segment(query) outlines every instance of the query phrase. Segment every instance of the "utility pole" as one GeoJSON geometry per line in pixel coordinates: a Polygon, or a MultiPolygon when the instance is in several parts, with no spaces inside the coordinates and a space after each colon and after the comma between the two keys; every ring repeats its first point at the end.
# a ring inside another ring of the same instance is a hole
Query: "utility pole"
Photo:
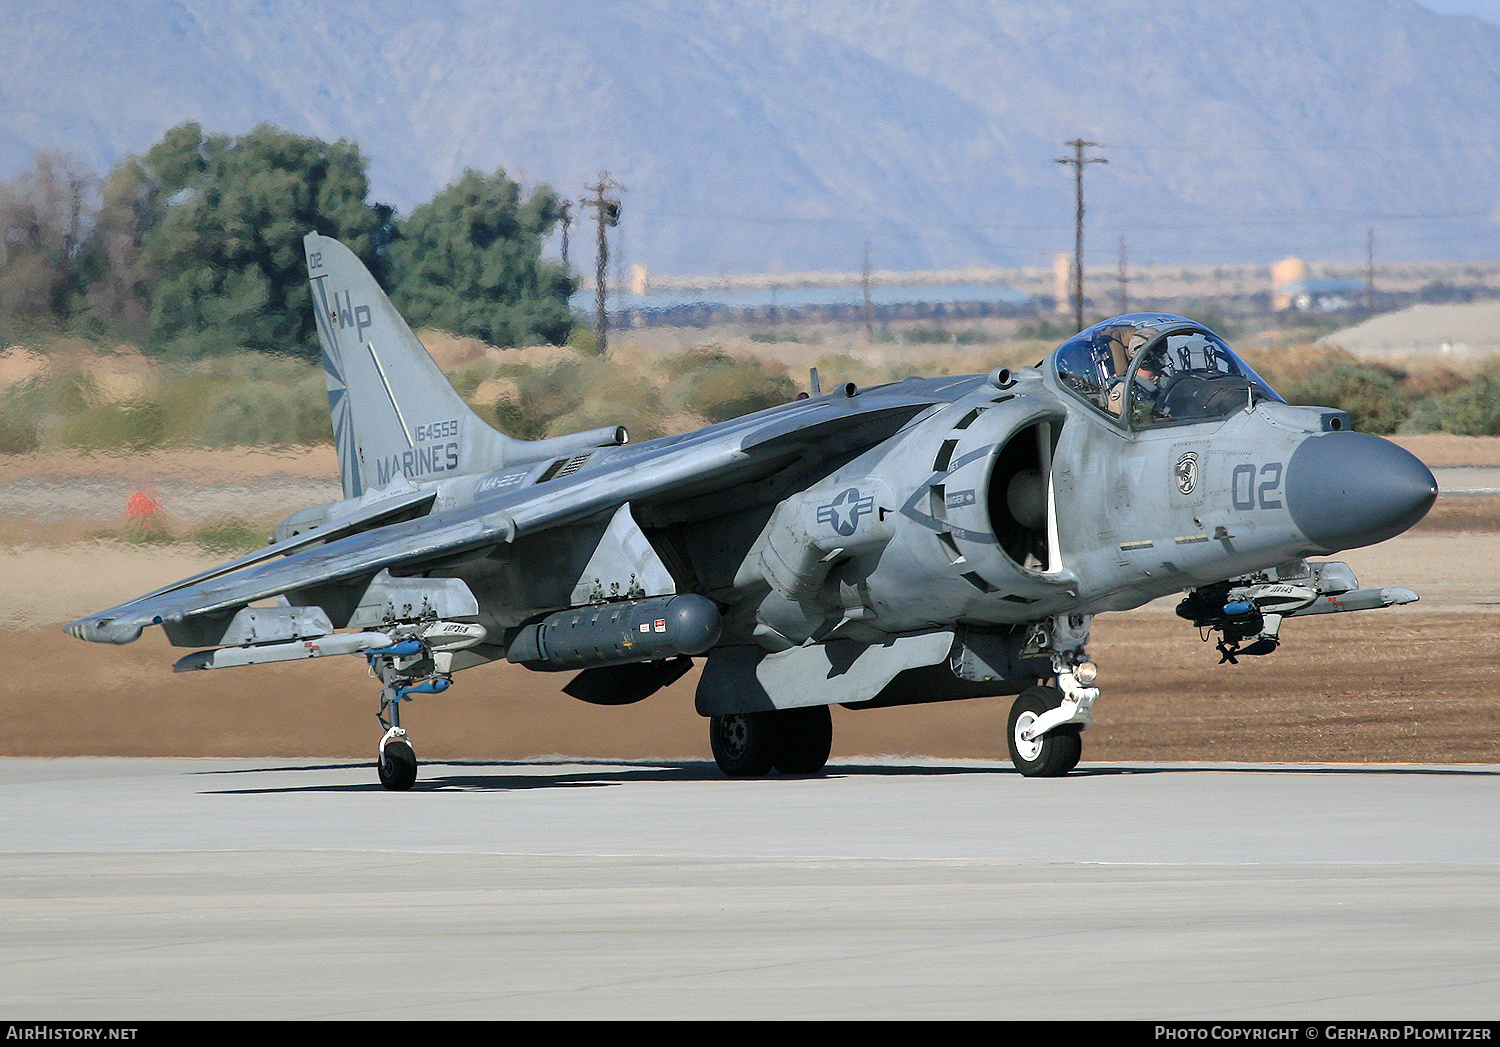
{"type": "Polygon", "coordinates": [[[607,229],[618,225],[620,214],[620,199],[605,194],[625,188],[612,179],[607,171],[601,171],[597,184],[584,187],[594,195],[593,199],[584,198],[581,202],[582,206],[595,208],[597,225],[596,306],[595,314],[594,333],[601,357],[607,354],[607,322],[606,303],[608,254],[607,229]]]}
{"type": "Polygon", "coordinates": [[[1119,315],[1129,314],[1128,276],[1127,261],[1127,245],[1125,236],[1121,236],[1119,242],[1118,281],[1119,289],[1119,315]]]}
{"type": "Polygon", "coordinates": [[[571,208],[572,204],[571,200],[562,200],[559,206],[559,220],[561,227],[561,258],[565,271],[568,265],[569,245],[569,231],[572,220],[571,208]]]}
{"type": "Polygon", "coordinates": [[[868,344],[874,344],[873,321],[873,309],[870,291],[871,268],[870,259],[870,245],[868,239],[864,242],[864,261],[862,275],[863,303],[863,313],[868,344]]]}
{"type": "Polygon", "coordinates": [[[1083,330],[1083,221],[1084,213],[1083,190],[1083,170],[1087,164],[1108,163],[1107,159],[1099,157],[1084,157],[1084,148],[1100,148],[1100,143],[1086,141],[1080,138],[1063,144],[1073,147],[1075,155],[1070,158],[1058,158],[1057,163],[1074,166],[1076,205],[1074,274],[1073,289],[1075,324],[1078,330],[1083,330]]]}
{"type": "Polygon", "coordinates": [[[1374,268],[1373,264],[1374,244],[1374,230],[1371,226],[1367,231],[1367,253],[1365,307],[1368,315],[1374,315],[1374,268]]]}

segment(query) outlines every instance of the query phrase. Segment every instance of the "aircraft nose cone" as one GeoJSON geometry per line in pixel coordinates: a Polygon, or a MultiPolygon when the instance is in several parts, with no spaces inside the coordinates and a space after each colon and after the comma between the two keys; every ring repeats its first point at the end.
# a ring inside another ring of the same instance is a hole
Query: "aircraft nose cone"
{"type": "Polygon", "coordinates": [[[1392,443],[1375,436],[1344,431],[1315,435],[1303,441],[1288,462],[1286,485],[1287,507],[1296,525],[1309,539],[1328,552],[1374,544],[1406,531],[1424,516],[1437,497],[1437,484],[1430,470],[1415,456],[1392,443]]]}

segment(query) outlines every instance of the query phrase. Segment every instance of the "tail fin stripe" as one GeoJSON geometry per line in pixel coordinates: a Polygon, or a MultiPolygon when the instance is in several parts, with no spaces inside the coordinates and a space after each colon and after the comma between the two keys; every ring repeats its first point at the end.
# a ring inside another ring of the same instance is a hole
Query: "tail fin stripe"
{"type": "Polygon", "coordinates": [[[385,369],[376,352],[374,343],[365,343],[387,395],[401,425],[403,434],[408,448],[413,447],[412,430],[392,389],[390,381],[385,369]]]}

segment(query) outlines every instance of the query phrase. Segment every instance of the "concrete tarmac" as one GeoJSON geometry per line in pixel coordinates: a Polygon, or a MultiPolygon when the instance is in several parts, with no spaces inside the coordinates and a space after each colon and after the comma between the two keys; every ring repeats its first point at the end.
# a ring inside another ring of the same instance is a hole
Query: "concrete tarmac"
{"type": "Polygon", "coordinates": [[[1500,495],[1500,468],[1484,466],[1459,466],[1453,467],[1434,468],[1432,471],[1438,483],[1440,494],[1452,496],[1463,495],[1500,495]]]}
{"type": "Polygon", "coordinates": [[[709,763],[428,763],[412,793],[384,793],[367,762],[257,760],[0,759],[0,1012],[13,1019],[294,1018],[1125,1018],[1159,1020],[1493,1020],[1500,1016],[1500,766],[1085,765],[1064,780],[1027,780],[1000,763],[892,759],[837,763],[821,778],[725,781],[709,763]]]}

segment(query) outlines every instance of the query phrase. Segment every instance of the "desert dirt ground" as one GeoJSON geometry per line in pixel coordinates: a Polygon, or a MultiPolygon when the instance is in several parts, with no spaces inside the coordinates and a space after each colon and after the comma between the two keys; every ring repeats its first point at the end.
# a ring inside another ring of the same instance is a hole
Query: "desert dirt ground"
{"type": "MultiPolygon", "coordinates": [[[[291,508],[338,496],[331,448],[282,452],[177,452],[148,459],[59,456],[9,459],[0,491],[0,655],[11,668],[0,684],[0,756],[247,756],[333,757],[370,755],[378,738],[375,685],[353,658],[184,674],[169,671],[179,655],[156,630],[123,649],[83,643],[61,633],[59,625],[220,561],[189,543],[138,545],[97,537],[99,530],[120,527],[131,492],[153,487],[170,521],[186,529],[233,514],[267,527],[291,508]]],[[[1166,601],[1095,619],[1092,652],[1100,666],[1103,694],[1085,738],[1085,761],[1191,761],[1500,763],[1500,497],[1444,497],[1416,530],[1377,547],[1343,553],[1364,586],[1403,585],[1422,593],[1421,603],[1400,608],[1289,621],[1276,654],[1227,666],[1166,601]]],[[[423,758],[491,760],[557,755],[610,758],[709,758],[706,724],[691,708],[696,672],[637,706],[589,707],[560,693],[567,677],[494,664],[463,673],[449,692],[409,704],[402,714],[423,758]]],[[[853,713],[835,707],[835,756],[898,754],[1003,759],[1008,698],[853,713]]],[[[1400,440],[1435,468],[1500,466],[1500,439],[1433,436],[1400,440]]]]}

